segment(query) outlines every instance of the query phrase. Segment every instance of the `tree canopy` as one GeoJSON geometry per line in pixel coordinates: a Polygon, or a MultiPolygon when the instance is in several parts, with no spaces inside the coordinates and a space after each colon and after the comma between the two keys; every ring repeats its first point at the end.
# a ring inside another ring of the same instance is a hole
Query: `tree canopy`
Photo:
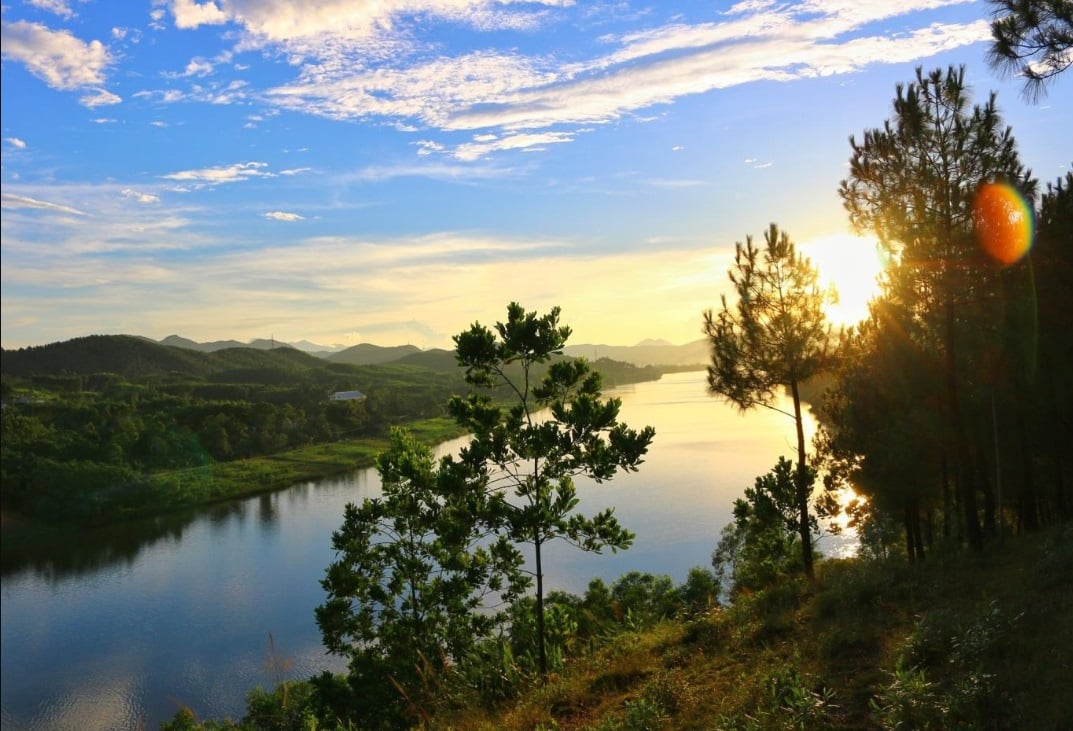
{"type": "Polygon", "coordinates": [[[1073,65],[1073,0],[990,0],[996,14],[991,24],[992,44],[988,52],[988,59],[992,66],[1024,78],[1024,94],[1034,101],[1044,94],[1047,86],[1055,77],[1073,65]]]}
{"type": "Polygon", "coordinates": [[[536,591],[537,652],[540,674],[547,674],[543,547],[549,542],[561,538],[586,551],[628,549],[634,536],[620,525],[611,508],[586,517],[577,511],[579,501],[574,479],[581,476],[599,483],[610,479],[619,471],[635,471],[641,464],[655,433],[651,426],[634,431],[618,421],[620,399],[601,399],[601,377],[582,359],[552,361],[540,378],[537,369],[563,350],[571,328],[559,324],[559,307],[541,316],[511,302],[506,321],[497,323],[494,330],[477,323],[454,337],[459,364],[466,369],[466,380],[475,386],[507,394],[507,407],[486,393],[452,397],[448,408],[457,421],[474,435],[469,445],[462,450],[460,459],[471,466],[488,484],[491,525],[516,544],[532,545],[536,591]]]}

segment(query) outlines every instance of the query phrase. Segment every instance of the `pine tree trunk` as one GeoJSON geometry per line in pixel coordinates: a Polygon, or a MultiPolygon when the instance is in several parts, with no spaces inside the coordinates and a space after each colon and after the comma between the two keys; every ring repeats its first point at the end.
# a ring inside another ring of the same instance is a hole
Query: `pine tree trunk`
{"type": "Polygon", "coordinates": [[[814,579],[813,554],[808,505],[809,491],[807,472],[805,447],[799,390],[797,381],[792,379],[790,384],[793,401],[798,453],[796,487],[797,506],[800,514],[799,519],[799,533],[801,538],[802,552],[802,561],[806,576],[810,579],[814,579]]]}

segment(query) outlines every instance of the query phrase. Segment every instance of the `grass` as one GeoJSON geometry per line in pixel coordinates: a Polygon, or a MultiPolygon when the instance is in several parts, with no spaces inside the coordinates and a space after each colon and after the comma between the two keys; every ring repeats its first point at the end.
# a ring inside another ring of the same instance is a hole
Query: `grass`
{"type": "Polygon", "coordinates": [[[1073,675],[1073,526],[1067,524],[973,554],[957,552],[913,566],[897,561],[833,560],[820,563],[816,584],[794,579],[691,620],[665,621],[643,632],[626,632],[600,648],[574,659],[563,672],[512,703],[489,709],[472,704],[431,724],[433,728],[472,729],[764,729],[926,729],[1073,729],[1073,703],[1068,684],[1073,675]]]}
{"type": "MultiPolygon", "coordinates": [[[[133,515],[142,515],[200,504],[243,497],[281,489],[304,482],[348,473],[354,470],[374,466],[378,454],[389,446],[386,438],[375,437],[313,445],[261,457],[212,464],[202,467],[151,475],[148,480],[151,493],[160,497],[142,508],[127,512],[133,515]]],[[[433,444],[458,436],[463,433],[453,421],[438,416],[405,424],[422,443],[433,444]]]]}

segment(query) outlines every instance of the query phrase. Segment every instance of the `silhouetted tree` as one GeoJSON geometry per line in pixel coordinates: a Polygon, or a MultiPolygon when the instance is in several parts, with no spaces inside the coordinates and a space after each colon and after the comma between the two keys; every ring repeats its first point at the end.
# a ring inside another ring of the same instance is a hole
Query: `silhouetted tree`
{"type": "Polygon", "coordinates": [[[887,120],[882,128],[866,131],[860,144],[851,135],[850,177],[842,182],[839,190],[854,230],[874,232],[895,260],[886,294],[906,309],[908,316],[919,323],[922,341],[936,352],[945,378],[947,439],[957,467],[954,471],[969,543],[976,548],[983,543],[976,498],[978,470],[969,446],[962,401],[968,396],[964,372],[969,364],[964,342],[978,333],[964,324],[995,285],[994,269],[988,269],[978,251],[973,224],[973,201],[982,182],[1006,180],[1032,199],[1036,184],[1019,160],[1011,129],[1002,126],[993,92],[985,104],[970,108],[963,68],[949,68],[945,73],[937,69],[926,76],[918,67],[916,83],[897,86],[893,120],[887,120]]]}
{"type": "Polygon", "coordinates": [[[933,493],[926,488],[931,477],[939,474],[941,422],[937,415],[942,403],[942,380],[933,376],[932,357],[920,344],[921,339],[914,329],[918,327],[905,308],[882,297],[872,303],[870,316],[843,340],[834,386],[827,391],[818,410],[820,430],[816,440],[819,461],[831,482],[849,481],[857,494],[867,498],[868,510],[856,518],[877,521],[892,520],[904,527],[906,550],[910,562],[925,557],[921,516],[929,513],[933,493]]]}
{"type": "Polygon", "coordinates": [[[1037,217],[1037,235],[1029,259],[1033,268],[1035,285],[1034,300],[1038,303],[1039,373],[1035,384],[1036,402],[1024,406],[1031,412],[1019,434],[1028,443],[1049,454],[1052,469],[1048,481],[1052,486],[1053,510],[1066,519],[1073,516],[1073,489],[1068,472],[1068,456],[1073,450],[1073,383],[1068,377],[1068,370],[1073,359],[1073,262],[1073,171],[1049,184],[1041,197],[1037,217]]]}
{"type": "Polygon", "coordinates": [[[797,439],[796,503],[803,565],[808,577],[813,577],[813,558],[809,501],[813,482],[808,476],[799,387],[802,382],[829,369],[832,362],[833,334],[823,309],[834,297],[819,290],[817,272],[808,259],[799,255],[788,235],[773,223],[765,234],[765,245],[762,251],[755,246],[751,236],[736,244],[735,263],[728,273],[739,298],[732,308],[724,296],[719,314],[709,310],[704,313],[705,331],[711,343],[711,363],[708,368],[709,392],[723,397],[744,411],[757,406],[773,407],[780,390],[786,387],[791,392],[797,439]]]}

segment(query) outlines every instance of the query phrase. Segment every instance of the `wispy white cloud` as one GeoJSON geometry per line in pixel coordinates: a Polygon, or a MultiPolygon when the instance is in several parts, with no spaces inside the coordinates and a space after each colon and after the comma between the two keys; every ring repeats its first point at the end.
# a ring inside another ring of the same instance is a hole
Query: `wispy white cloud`
{"type": "Polygon", "coordinates": [[[305,217],[296,213],[279,211],[272,211],[264,213],[264,217],[271,220],[290,222],[305,220],[305,217]]]}
{"type": "Polygon", "coordinates": [[[401,19],[409,17],[430,17],[470,26],[483,31],[510,29],[515,30],[530,30],[538,26],[543,17],[542,13],[527,9],[510,8],[515,4],[551,7],[571,6],[574,0],[530,0],[525,3],[497,0],[382,0],[372,3],[349,0],[320,0],[316,4],[300,0],[227,0],[198,3],[193,0],[171,0],[168,5],[177,28],[234,23],[248,35],[248,43],[296,44],[318,38],[351,41],[364,41],[393,30],[401,19]]]}
{"type": "Polygon", "coordinates": [[[34,283],[48,287],[48,262],[63,260],[86,262],[86,257],[123,255],[176,250],[195,250],[220,244],[192,227],[192,214],[202,213],[197,208],[183,205],[165,205],[156,194],[123,184],[53,183],[49,184],[6,184],[3,198],[4,266],[20,268],[38,262],[41,278],[34,283]],[[55,214],[44,218],[35,214],[35,210],[55,214]],[[131,201],[141,205],[130,206],[131,201]]]}
{"type": "Polygon", "coordinates": [[[176,26],[181,29],[189,29],[196,28],[202,25],[217,25],[226,23],[230,20],[229,15],[218,8],[214,0],[209,0],[203,3],[198,3],[194,0],[173,0],[170,7],[176,26]]]}
{"type": "Polygon", "coordinates": [[[374,165],[366,167],[349,176],[359,181],[369,182],[411,177],[450,181],[469,181],[481,179],[496,179],[514,176],[518,170],[514,168],[490,165],[476,166],[465,164],[435,163],[425,164],[374,165]]]}
{"type": "Polygon", "coordinates": [[[26,0],[30,5],[55,14],[66,19],[69,19],[75,16],[75,12],[71,9],[65,0],[26,0]]]}
{"type": "Polygon", "coordinates": [[[445,57],[394,68],[382,67],[357,69],[324,65],[306,65],[296,83],[267,90],[267,99],[278,106],[340,119],[379,117],[417,119],[430,127],[451,128],[451,116],[476,104],[498,102],[519,89],[538,87],[554,82],[558,77],[553,68],[541,69],[540,62],[516,54],[482,51],[455,57],[445,57]]]}
{"type": "Polygon", "coordinates": [[[80,97],[80,102],[87,107],[92,108],[117,104],[122,101],[121,97],[104,89],[98,89],[89,94],[80,97]]]}
{"type": "Polygon", "coordinates": [[[12,146],[18,149],[25,149],[27,145],[22,139],[15,137],[9,137],[4,139],[12,146]]]}
{"type": "MultiPolygon", "coordinates": [[[[52,30],[41,24],[24,21],[0,24],[3,57],[24,64],[29,71],[54,89],[63,90],[73,90],[100,87],[106,82],[105,71],[114,62],[107,48],[99,41],[84,42],[65,30],[52,30]]],[[[86,97],[93,100],[109,93],[99,89],[96,96],[86,97]]]]}
{"type": "Polygon", "coordinates": [[[16,209],[29,208],[82,216],[88,215],[87,213],[72,207],[6,192],[4,192],[0,198],[0,206],[6,209],[16,209]]]}
{"type": "Polygon", "coordinates": [[[461,161],[471,161],[486,157],[490,154],[497,151],[517,149],[534,151],[544,149],[547,145],[570,142],[574,139],[574,134],[570,132],[542,132],[536,133],[511,134],[501,137],[493,135],[481,135],[476,137],[473,142],[460,144],[454,149],[453,156],[461,161]]]}
{"type": "Polygon", "coordinates": [[[256,177],[273,177],[274,174],[267,170],[267,163],[259,162],[245,162],[230,165],[180,171],[163,175],[165,179],[194,182],[196,187],[207,185],[224,184],[244,181],[256,177]]]}
{"type": "Polygon", "coordinates": [[[212,73],[214,69],[214,65],[203,58],[196,57],[189,62],[181,75],[184,76],[205,76],[212,73]]]}
{"type": "Polygon", "coordinates": [[[125,188],[121,191],[121,195],[126,198],[135,200],[140,203],[145,204],[154,204],[160,202],[160,197],[154,194],[136,191],[136,190],[129,188],[125,188]]]}

